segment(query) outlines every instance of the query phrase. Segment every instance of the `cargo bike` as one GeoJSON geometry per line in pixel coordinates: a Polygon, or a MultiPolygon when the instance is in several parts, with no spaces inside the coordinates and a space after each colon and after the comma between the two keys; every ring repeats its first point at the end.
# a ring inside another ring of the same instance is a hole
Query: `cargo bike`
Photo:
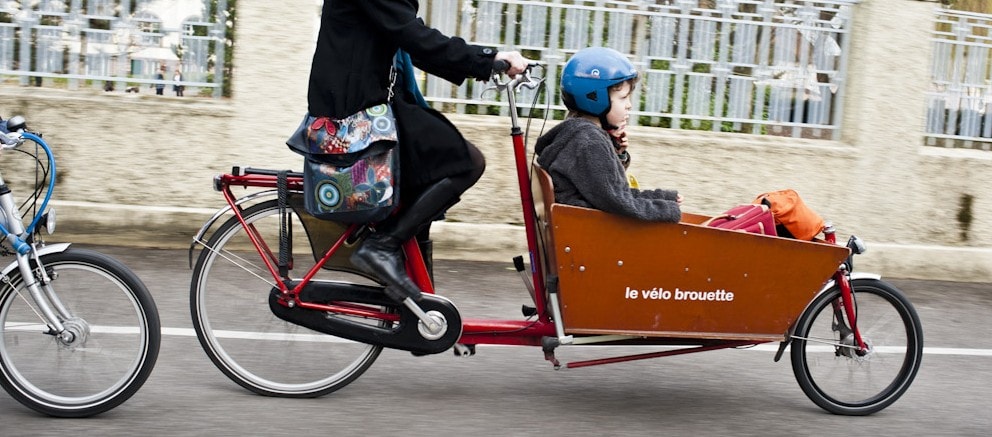
{"type": "Polygon", "coordinates": [[[555,203],[550,176],[528,160],[523,131],[519,125],[515,95],[524,88],[537,89],[544,81],[528,72],[512,78],[495,76],[495,89],[504,93],[510,109],[511,133],[530,260],[513,260],[533,301],[520,319],[463,318],[454,303],[435,292],[431,274],[417,240],[404,243],[407,272],[425,293],[422,300],[397,302],[384,295],[382,282],[353,268],[347,259],[370,227],[317,219],[305,211],[301,173],[237,167],[213,181],[228,203],[203,225],[190,246],[191,268],[190,309],[197,337],[212,362],[234,382],[258,394],[282,397],[316,397],[336,391],[363,375],[386,347],[424,355],[453,350],[458,355],[473,354],[477,345],[537,346],[556,370],[779,342],[775,362],[789,349],[796,380],[809,399],[833,414],[866,415],[882,410],[897,400],[911,384],[921,364],[923,339],[919,317],[904,293],[872,274],[853,271],[853,256],[866,250],[863,241],[852,235],[846,244],[837,244],[835,230],[827,225],[820,240],[802,241],[704,226],[707,216],[685,213],[680,224],[642,222],[589,209],[555,203]],[[565,363],[557,360],[556,349],[584,345],[657,345],[655,352],[565,363]],[[247,188],[250,192],[238,198],[232,189],[247,188]]]}

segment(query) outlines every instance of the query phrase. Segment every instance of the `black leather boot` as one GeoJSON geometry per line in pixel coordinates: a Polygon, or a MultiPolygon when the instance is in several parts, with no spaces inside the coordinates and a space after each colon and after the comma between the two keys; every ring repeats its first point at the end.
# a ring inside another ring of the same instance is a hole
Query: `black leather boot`
{"type": "Polygon", "coordinates": [[[422,293],[418,286],[410,279],[406,272],[403,255],[401,249],[401,241],[387,234],[381,233],[373,233],[355,250],[350,258],[352,264],[362,270],[376,275],[387,283],[386,292],[389,297],[401,303],[407,296],[416,301],[422,300],[422,293]]]}
{"type": "Polygon", "coordinates": [[[413,238],[427,229],[431,222],[459,200],[460,195],[478,180],[485,167],[485,162],[480,152],[473,146],[469,145],[469,152],[476,167],[471,170],[461,174],[442,179],[428,186],[402,211],[377,225],[375,232],[366,239],[350,258],[353,265],[384,280],[387,284],[386,293],[392,298],[401,302],[406,296],[418,301],[422,296],[422,292],[406,273],[401,247],[404,242],[413,238]]]}

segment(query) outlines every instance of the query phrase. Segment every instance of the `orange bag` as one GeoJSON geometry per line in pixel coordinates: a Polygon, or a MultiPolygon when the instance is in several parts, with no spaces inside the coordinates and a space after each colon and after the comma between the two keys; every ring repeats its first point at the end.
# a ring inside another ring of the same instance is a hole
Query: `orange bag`
{"type": "Polygon", "coordinates": [[[824,229],[824,221],[822,217],[806,205],[795,190],[787,189],[760,194],[752,203],[762,203],[769,206],[777,224],[781,225],[798,240],[810,241],[824,229]]]}

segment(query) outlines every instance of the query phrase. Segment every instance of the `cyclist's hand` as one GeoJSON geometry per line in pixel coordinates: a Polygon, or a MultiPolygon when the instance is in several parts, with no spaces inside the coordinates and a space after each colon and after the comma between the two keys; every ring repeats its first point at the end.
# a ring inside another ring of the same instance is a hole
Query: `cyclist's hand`
{"type": "Polygon", "coordinates": [[[510,65],[506,72],[507,76],[514,76],[524,72],[529,64],[529,60],[516,51],[501,51],[496,54],[494,60],[501,60],[506,62],[510,65]]]}

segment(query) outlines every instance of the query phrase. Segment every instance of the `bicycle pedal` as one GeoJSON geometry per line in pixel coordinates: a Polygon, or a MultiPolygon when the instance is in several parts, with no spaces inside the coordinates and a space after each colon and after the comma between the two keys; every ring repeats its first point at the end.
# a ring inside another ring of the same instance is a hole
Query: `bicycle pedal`
{"type": "Polygon", "coordinates": [[[476,348],[476,344],[468,344],[456,343],[453,348],[453,353],[457,356],[464,356],[466,357],[475,355],[476,348]]]}
{"type": "Polygon", "coordinates": [[[531,317],[536,315],[537,311],[536,307],[534,307],[526,305],[522,305],[522,306],[521,310],[524,317],[531,317]]]}

